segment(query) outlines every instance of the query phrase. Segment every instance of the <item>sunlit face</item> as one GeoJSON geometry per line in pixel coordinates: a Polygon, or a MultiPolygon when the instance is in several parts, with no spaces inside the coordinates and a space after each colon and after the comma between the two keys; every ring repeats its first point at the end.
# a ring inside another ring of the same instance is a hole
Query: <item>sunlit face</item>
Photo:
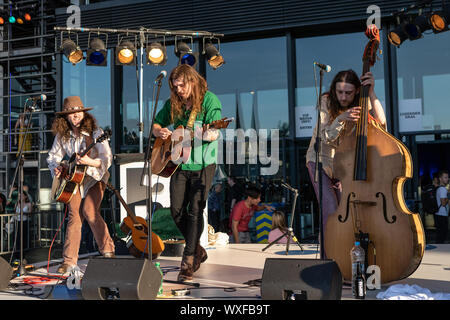
{"type": "Polygon", "coordinates": [[[352,103],[355,98],[357,91],[354,85],[349,83],[343,82],[337,82],[336,85],[336,95],[339,102],[342,107],[348,107],[352,103]]]}
{"type": "Polygon", "coordinates": [[[80,111],[82,112],[77,112],[68,114],[67,117],[69,121],[74,128],[79,128],[82,120],[84,117],[84,112],[80,111]]]}
{"type": "Polygon", "coordinates": [[[174,90],[182,100],[187,100],[190,98],[192,91],[192,85],[191,83],[187,81],[185,82],[183,78],[179,78],[172,81],[173,86],[174,90]]]}

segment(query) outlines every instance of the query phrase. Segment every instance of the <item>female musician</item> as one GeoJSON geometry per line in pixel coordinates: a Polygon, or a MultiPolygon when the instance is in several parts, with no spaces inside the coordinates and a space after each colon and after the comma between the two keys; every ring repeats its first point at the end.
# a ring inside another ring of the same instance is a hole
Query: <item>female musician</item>
{"type": "MultiPolygon", "coordinates": [[[[333,160],[336,148],[339,143],[339,138],[344,129],[353,125],[357,122],[360,117],[361,108],[359,104],[361,86],[369,85],[369,95],[370,99],[369,108],[371,116],[383,126],[387,123],[382,105],[376,95],[374,89],[375,80],[372,73],[368,72],[361,77],[361,82],[354,70],[346,70],[338,73],[334,78],[330,86],[330,90],[322,95],[320,104],[321,132],[320,160],[322,164],[322,202],[323,206],[322,211],[322,220],[324,233],[328,216],[336,211],[340,201],[341,187],[340,182],[333,177],[333,160]]],[[[319,190],[318,182],[315,182],[315,178],[316,157],[315,146],[317,134],[317,128],[316,126],[306,156],[306,162],[310,178],[314,187],[315,193],[318,200],[319,198],[319,190]]]]}
{"type": "MultiPolygon", "coordinates": [[[[75,193],[68,204],[69,216],[63,253],[63,262],[56,272],[64,274],[69,272],[77,263],[81,237],[81,230],[84,218],[86,219],[95,237],[100,253],[106,257],[114,257],[115,248],[114,243],[110,236],[107,226],[100,214],[100,206],[109,176],[108,170],[112,162],[112,153],[107,140],[97,144],[82,158],[78,154],[76,160],[77,164],[87,166],[86,174],[83,181],[77,188],[75,193]]],[[[59,177],[62,170],[60,163],[65,155],[70,156],[74,153],[80,153],[104,132],[97,126],[96,119],[87,112],[93,108],[85,108],[79,96],[71,96],[64,99],[63,111],[56,112],[57,118],[53,121],[52,130],[55,135],[54,142],[47,159],[49,168],[53,177],[59,177]]]]}

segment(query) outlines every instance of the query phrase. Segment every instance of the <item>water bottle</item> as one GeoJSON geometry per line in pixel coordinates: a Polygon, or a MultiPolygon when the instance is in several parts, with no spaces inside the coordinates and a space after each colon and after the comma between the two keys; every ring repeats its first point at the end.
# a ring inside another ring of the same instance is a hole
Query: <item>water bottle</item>
{"type": "Polygon", "coordinates": [[[365,261],[365,254],[364,249],[360,246],[360,242],[356,241],[354,246],[351,250],[350,253],[351,257],[352,273],[352,289],[353,297],[358,297],[358,291],[357,282],[358,272],[364,279],[365,271],[365,267],[364,269],[365,261]]]}
{"type": "Polygon", "coordinates": [[[160,263],[156,261],[155,266],[157,268],[161,275],[161,282],[158,292],[157,296],[158,295],[162,295],[163,293],[163,275],[162,271],[160,267],[160,263]]]}

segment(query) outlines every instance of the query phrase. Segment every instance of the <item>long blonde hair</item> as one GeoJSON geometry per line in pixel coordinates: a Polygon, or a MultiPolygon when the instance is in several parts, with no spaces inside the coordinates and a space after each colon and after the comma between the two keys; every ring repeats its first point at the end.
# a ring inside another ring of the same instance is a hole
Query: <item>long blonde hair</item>
{"type": "Polygon", "coordinates": [[[173,85],[173,80],[181,79],[185,83],[189,82],[192,87],[192,92],[190,98],[192,102],[192,110],[199,114],[202,110],[202,104],[204,96],[208,88],[206,80],[192,67],[186,64],[181,64],[172,70],[168,80],[171,93],[170,99],[171,101],[171,119],[172,123],[181,118],[184,112],[183,107],[183,102],[177,93],[173,85]]]}
{"type": "Polygon", "coordinates": [[[272,225],[271,229],[273,230],[278,228],[279,229],[282,231],[288,230],[287,229],[285,217],[283,212],[276,210],[278,211],[274,211],[272,215],[272,225]]]}

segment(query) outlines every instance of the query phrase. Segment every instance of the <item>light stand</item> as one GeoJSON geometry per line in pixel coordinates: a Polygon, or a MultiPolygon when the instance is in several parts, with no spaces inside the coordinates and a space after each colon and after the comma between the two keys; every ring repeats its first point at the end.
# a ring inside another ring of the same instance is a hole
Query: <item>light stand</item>
{"type": "Polygon", "coordinates": [[[150,125],[147,148],[144,159],[144,167],[142,172],[140,185],[142,186],[145,185],[145,180],[147,176],[146,197],[147,197],[146,202],[148,221],[148,249],[149,253],[148,255],[148,259],[152,260],[152,229],[151,225],[152,221],[152,176],[151,164],[152,142],[151,144],[152,131],[156,114],[157,103],[158,103],[161,85],[162,85],[162,77],[158,77],[158,80],[154,82],[157,86],[156,100],[154,98],[154,103],[152,117],[150,125]]]}
{"type": "Polygon", "coordinates": [[[286,246],[286,253],[284,254],[288,255],[289,248],[291,240],[291,239],[294,240],[301,250],[303,252],[303,248],[298,241],[295,236],[293,232],[293,225],[296,203],[298,195],[298,190],[283,182],[281,182],[281,185],[294,193],[294,198],[291,212],[290,223],[288,228],[283,234],[263,248],[262,251],[264,251],[270,247],[284,237],[288,238],[287,239],[286,246]]]}
{"type": "Polygon", "coordinates": [[[319,233],[320,255],[320,259],[324,259],[324,248],[323,225],[323,202],[322,187],[323,183],[322,178],[322,163],[320,159],[321,147],[321,123],[320,102],[320,98],[322,94],[322,86],[324,70],[321,67],[320,72],[320,87],[318,97],[317,108],[316,141],[314,147],[316,154],[316,161],[314,178],[314,182],[318,182],[318,189],[319,197],[318,201],[319,205],[319,233]]]}
{"type": "MultiPolygon", "coordinates": [[[[18,276],[26,275],[26,270],[23,261],[23,207],[22,203],[23,191],[23,187],[24,173],[23,175],[24,158],[23,151],[27,136],[30,129],[31,128],[32,112],[35,111],[36,99],[31,107],[27,107],[26,105],[29,100],[28,98],[25,102],[24,113],[23,112],[24,117],[29,116],[25,133],[23,133],[23,137],[21,145],[19,147],[19,154],[17,158],[18,164],[15,171],[12,182],[9,189],[8,199],[11,199],[15,182],[17,175],[19,176],[18,183],[18,193],[16,206],[19,205],[20,211],[20,264],[18,268],[18,276]]],[[[14,245],[15,247],[16,241],[14,245]]]]}

